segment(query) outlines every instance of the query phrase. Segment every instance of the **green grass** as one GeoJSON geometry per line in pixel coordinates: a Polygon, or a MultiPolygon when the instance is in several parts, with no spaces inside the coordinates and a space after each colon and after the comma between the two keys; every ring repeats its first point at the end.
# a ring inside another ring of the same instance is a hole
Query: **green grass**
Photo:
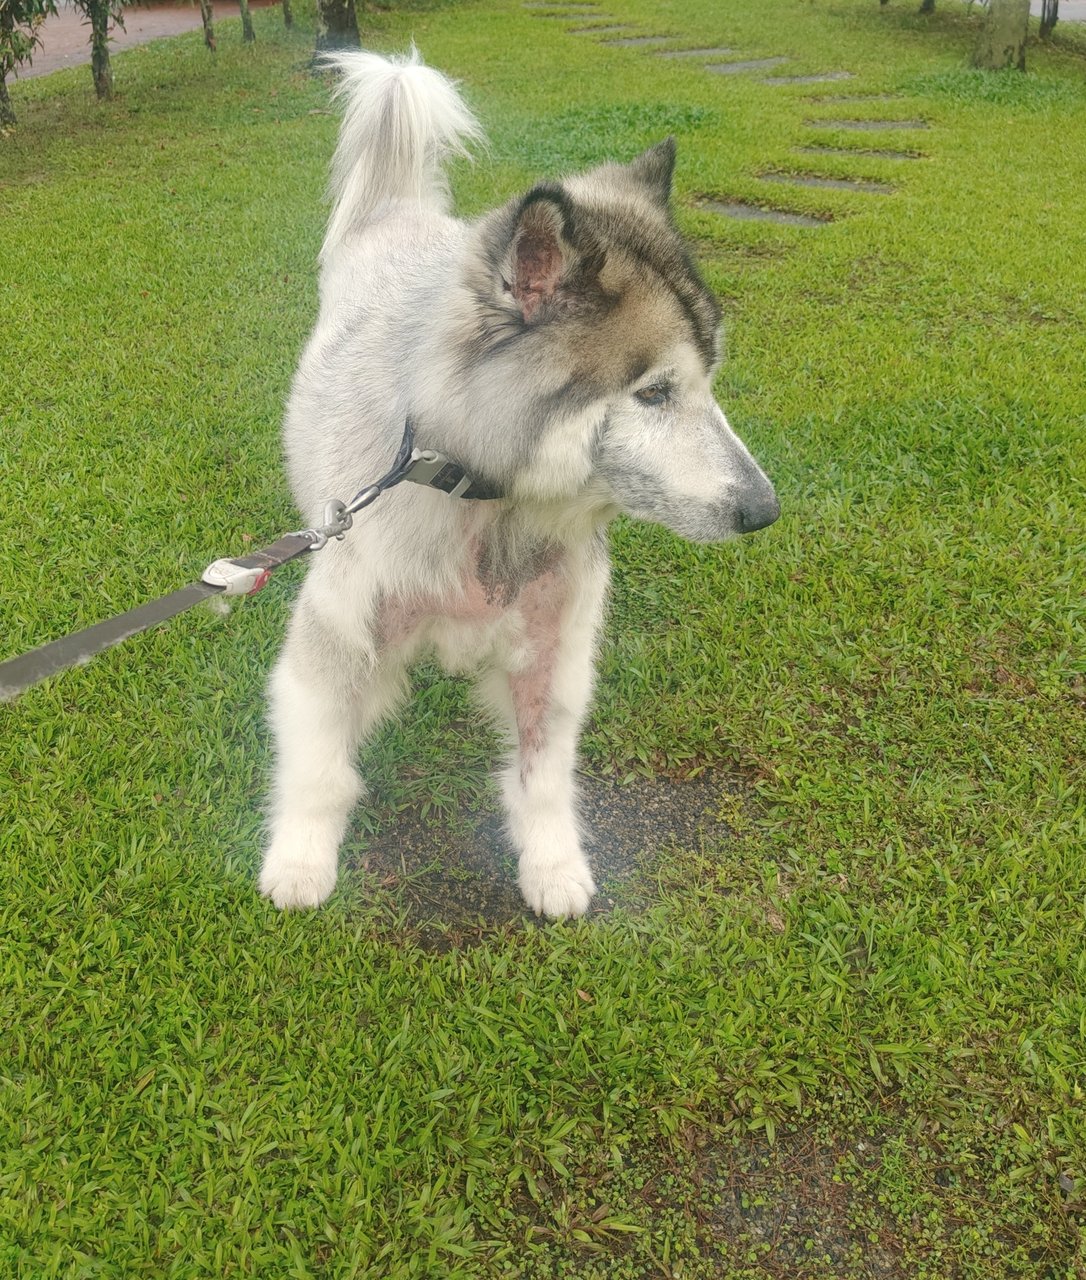
{"type": "MultiPolygon", "coordinates": [[[[979,15],[944,1],[933,19],[873,0],[624,2],[623,14],[696,42],[793,57],[787,72],[851,69],[852,82],[776,88],[592,43],[505,1],[370,16],[369,44],[399,50],[413,34],[428,60],[460,77],[493,142],[481,164],[456,171],[459,206],[477,213],[543,174],[630,154],[670,131],[679,136],[679,215],[726,307],[728,356],[717,385],[723,405],[777,484],[785,513],[776,527],[742,543],[703,549],[633,523],[614,528],[615,586],[584,765],[595,773],[723,771],[746,788],[733,841],[654,852],[610,915],[576,925],[489,929],[478,946],[436,954],[421,947],[398,883],[376,883],[356,867],[369,831],[425,806],[446,821],[486,793],[492,745],[459,684],[425,670],[409,714],[367,753],[378,805],[358,815],[338,893],[321,913],[281,917],[254,894],[268,751],[261,700],[300,571],[223,618],[198,610],[0,708],[0,1271],[18,1277],[804,1276],[1079,1277],[1086,1273],[1086,800],[1083,795],[1086,240],[1080,157],[1086,153],[1086,42],[1074,30],[1030,51],[1030,75],[986,78],[963,68],[979,15]],[[697,206],[700,196],[738,198],[833,218],[814,231],[715,220],[697,206]],[[767,185],[770,170],[868,177],[896,185],[891,197],[767,185]],[[927,121],[929,129],[882,136],[817,130],[810,119],[886,115],[927,121]],[[865,91],[901,94],[889,103],[811,101],[865,91]],[[796,152],[817,139],[857,149],[855,157],[796,152]],[[923,153],[908,162],[859,153],[882,145],[923,153]]],[[[257,12],[255,49],[227,22],[214,60],[193,35],[117,57],[118,101],[96,106],[86,67],[14,86],[20,128],[1,142],[0,629],[4,657],[191,581],[206,563],[296,524],[280,469],[276,427],[295,359],[313,318],[323,189],[336,126],[323,82],[307,73],[311,34],[284,35],[276,12],[257,12]]]]}

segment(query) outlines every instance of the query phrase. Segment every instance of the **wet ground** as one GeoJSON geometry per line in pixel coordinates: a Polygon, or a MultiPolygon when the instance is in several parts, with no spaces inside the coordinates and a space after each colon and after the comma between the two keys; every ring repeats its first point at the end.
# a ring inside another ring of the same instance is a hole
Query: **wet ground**
{"type": "MultiPolygon", "coordinates": [[[[515,860],[495,806],[465,816],[456,825],[429,823],[412,814],[399,815],[376,836],[366,838],[364,851],[347,861],[347,871],[362,869],[395,895],[421,945],[442,949],[469,945],[510,926],[525,927],[533,922],[517,890],[515,860]]],[[[702,843],[726,840],[732,833],[722,813],[735,808],[736,782],[723,774],[705,773],[694,779],[639,778],[625,784],[586,777],[579,778],[580,811],[587,834],[586,847],[599,890],[589,911],[590,917],[606,914],[617,902],[637,899],[636,877],[670,848],[699,848],[702,843]]]]}

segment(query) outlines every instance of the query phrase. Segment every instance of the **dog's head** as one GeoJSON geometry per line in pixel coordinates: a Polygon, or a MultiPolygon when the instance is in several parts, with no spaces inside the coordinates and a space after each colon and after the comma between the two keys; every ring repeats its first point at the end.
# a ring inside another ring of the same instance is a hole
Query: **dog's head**
{"type": "Polygon", "coordinates": [[[519,373],[518,399],[531,396],[534,440],[517,478],[521,490],[557,496],[579,490],[631,515],[660,523],[693,540],[714,541],[769,525],[780,510],[772,486],[729,425],[711,392],[719,351],[720,308],[695,267],[671,216],[670,201],[676,143],[670,137],[626,165],[610,164],[558,184],[541,183],[485,222],[483,261],[474,281],[481,320],[475,352],[519,373]]]}

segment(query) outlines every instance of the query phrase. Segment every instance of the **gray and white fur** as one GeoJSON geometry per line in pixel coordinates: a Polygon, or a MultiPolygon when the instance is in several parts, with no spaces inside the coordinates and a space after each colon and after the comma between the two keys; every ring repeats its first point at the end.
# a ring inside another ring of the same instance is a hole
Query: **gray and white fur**
{"type": "Polygon", "coordinates": [[[675,145],[669,138],[633,160],[535,188],[475,222],[452,218],[442,162],[482,133],[452,84],[412,53],[399,61],[359,52],[334,55],[347,108],[333,165],[334,207],[321,255],[320,315],[295,377],[285,420],[285,448],[292,490],[307,519],[319,520],[326,498],[346,495],[388,468],[410,415],[419,447],[441,451],[503,495],[499,500],[460,500],[420,486],[400,485],[357,517],[352,533],[313,556],[269,690],[277,760],[260,890],[281,908],[316,907],[335,887],[338,846],[364,787],[354,765],[360,745],[406,696],[411,663],[430,650],[453,672],[470,672],[510,742],[501,788],[509,833],[519,856],[519,885],[530,909],[551,917],[581,915],[595,892],[575,808],[574,771],[578,738],[592,689],[594,653],[609,575],[606,524],[620,512],[663,524],[690,539],[713,542],[766,526],[780,513],[773,489],[712,398],[720,312],[679,238],[669,208],[675,145]]]}

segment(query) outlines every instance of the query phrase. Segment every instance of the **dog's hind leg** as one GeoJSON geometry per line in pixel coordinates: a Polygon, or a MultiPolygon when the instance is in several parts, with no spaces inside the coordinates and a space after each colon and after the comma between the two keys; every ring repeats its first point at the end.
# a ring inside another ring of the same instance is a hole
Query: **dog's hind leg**
{"type": "Polygon", "coordinates": [[[595,640],[606,582],[606,576],[570,598],[570,593],[545,581],[555,575],[548,574],[525,590],[527,662],[489,676],[485,691],[512,731],[516,745],[502,779],[502,792],[509,833],[519,855],[519,884],[526,903],[536,913],[551,917],[580,916],[586,911],[595,887],[583,849],[575,804],[574,774],[578,739],[591,694],[595,640]]]}
{"type": "Polygon", "coordinates": [[[379,665],[363,649],[349,645],[301,604],[296,612],[285,647],[270,682],[270,721],[276,738],[276,765],[270,817],[270,837],[260,875],[259,890],[279,908],[317,907],[330,895],[336,883],[338,852],[352,809],[366,789],[353,764],[359,745],[400,700],[405,684],[402,666],[391,659],[379,665]]]}

